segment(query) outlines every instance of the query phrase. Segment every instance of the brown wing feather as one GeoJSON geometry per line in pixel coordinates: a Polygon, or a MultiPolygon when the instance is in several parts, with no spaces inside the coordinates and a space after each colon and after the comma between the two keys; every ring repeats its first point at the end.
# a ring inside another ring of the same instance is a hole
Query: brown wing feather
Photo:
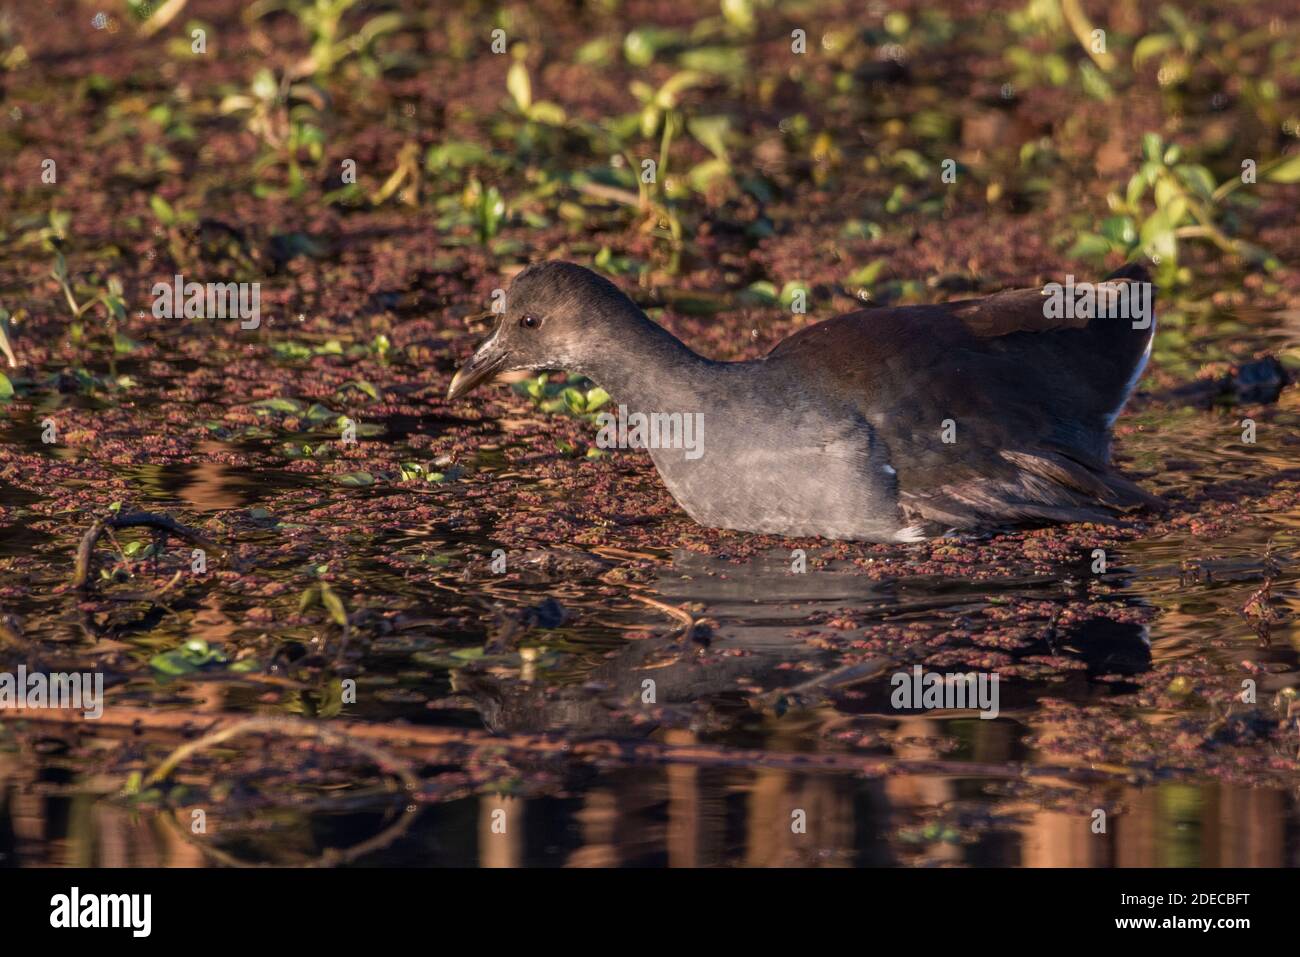
{"type": "MultiPolygon", "coordinates": [[[[813,380],[853,402],[887,448],[898,475],[899,503],[909,520],[963,529],[1021,521],[1113,521],[1117,512],[1139,507],[1161,507],[1161,502],[1108,468],[1111,417],[1122,403],[1153,331],[1106,319],[1047,317],[1043,289],[1022,289],[946,304],[874,309],[834,318],[803,330],[780,343],[766,358],[796,372],[796,380],[813,380]],[[940,439],[941,423],[950,419],[957,424],[957,442],[940,439]]],[[[1096,285],[1103,289],[1145,280],[1138,268],[1096,285]]]]}
{"type": "MultiPolygon", "coordinates": [[[[1088,317],[1046,316],[1048,292],[1046,287],[1039,289],[1022,289],[1003,291],[980,299],[964,300],[948,303],[944,307],[960,320],[969,332],[980,338],[992,338],[1018,332],[1044,332],[1072,328],[1082,329],[1088,327],[1092,319],[1088,317]]],[[[1094,283],[1099,295],[1104,291],[1117,293],[1134,280],[1124,278],[1094,283]]]]}
{"type": "Polygon", "coordinates": [[[1145,508],[1163,510],[1167,504],[1129,480],[1107,468],[1087,465],[1060,453],[1048,450],[1022,451],[1003,450],[999,456],[1014,467],[1008,475],[977,477],[924,489],[908,490],[900,494],[900,504],[908,521],[960,529],[1031,520],[1114,523],[1122,512],[1145,508]]]}

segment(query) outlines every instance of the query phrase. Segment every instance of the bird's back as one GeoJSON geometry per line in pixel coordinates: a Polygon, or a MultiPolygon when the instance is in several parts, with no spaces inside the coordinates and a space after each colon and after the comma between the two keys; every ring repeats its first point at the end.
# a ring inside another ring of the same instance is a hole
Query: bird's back
{"type": "MultiPolygon", "coordinates": [[[[917,515],[963,527],[989,518],[1091,518],[1096,505],[1150,504],[1150,497],[1108,470],[1111,425],[1135,383],[1149,349],[1154,323],[1120,318],[1053,315],[1042,289],[1029,289],[947,304],[871,309],[840,316],[799,331],[772,350],[763,362],[786,371],[805,388],[851,397],[889,449],[898,473],[901,500],[917,515]]],[[[1141,270],[1128,270],[1106,285],[1113,291],[1147,280],[1141,270]]]]}

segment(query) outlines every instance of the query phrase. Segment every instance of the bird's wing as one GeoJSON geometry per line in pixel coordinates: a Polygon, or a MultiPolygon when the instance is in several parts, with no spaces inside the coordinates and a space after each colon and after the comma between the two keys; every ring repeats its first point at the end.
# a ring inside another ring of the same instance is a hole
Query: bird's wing
{"type": "MultiPolygon", "coordinates": [[[[854,403],[887,448],[898,477],[901,505],[916,518],[966,528],[1004,520],[1103,520],[1124,509],[1158,501],[1109,469],[1110,424],[1131,388],[1152,333],[1121,320],[1064,317],[1061,310],[1045,310],[1042,289],[1023,289],[947,304],[867,310],[831,319],[800,331],[774,348],[765,360],[788,369],[792,381],[854,403]]],[[[1138,277],[1124,276],[1111,282],[1116,288],[1138,277]]]]}
{"type": "Polygon", "coordinates": [[[939,484],[906,488],[899,495],[900,507],[908,522],[929,523],[943,528],[964,529],[1029,521],[1086,522],[1113,523],[1121,513],[1142,508],[1163,509],[1166,503],[1110,469],[1077,461],[1063,453],[1045,449],[1030,451],[1005,450],[998,454],[1004,460],[999,469],[983,468],[983,474],[966,474],[939,484]]]}

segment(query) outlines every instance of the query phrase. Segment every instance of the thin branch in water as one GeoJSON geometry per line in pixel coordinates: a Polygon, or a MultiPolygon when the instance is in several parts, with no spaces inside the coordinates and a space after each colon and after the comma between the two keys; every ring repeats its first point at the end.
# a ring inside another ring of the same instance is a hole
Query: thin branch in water
{"type": "Polygon", "coordinates": [[[684,642],[694,638],[697,629],[706,619],[697,619],[681,607],[670,605],[644,595],[631,591],[628,596],[664,613],[682,625],[682,631],[679,637],[684,642]]]}
{"type": "Polygon", "coordinates": [[[138,512],[122,515],[111,515],[95,519],[85,533],[77,550],[71,584],[75,589],[85,589],[89,582],[91,561],[96,543],[107,530],[135,527],[149,527],[175,536],[205,549],[221,553],[225,550],[197,530],[181,524],[169,516],[157,513],[138,512]]]}

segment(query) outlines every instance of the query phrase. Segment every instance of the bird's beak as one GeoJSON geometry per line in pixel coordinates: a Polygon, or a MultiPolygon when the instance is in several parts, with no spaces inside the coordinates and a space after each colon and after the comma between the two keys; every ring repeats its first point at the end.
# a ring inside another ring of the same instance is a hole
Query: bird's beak
{"type": "Polygon", "coordinates": [[[447,395],[448,400],[455,400],[467,394],[479,385],[495,376],[506,364],[509,354],[497,344],[498,336],[495,334],[479,346],[469,360],[456,372],[450,384],[447,395]]]}

